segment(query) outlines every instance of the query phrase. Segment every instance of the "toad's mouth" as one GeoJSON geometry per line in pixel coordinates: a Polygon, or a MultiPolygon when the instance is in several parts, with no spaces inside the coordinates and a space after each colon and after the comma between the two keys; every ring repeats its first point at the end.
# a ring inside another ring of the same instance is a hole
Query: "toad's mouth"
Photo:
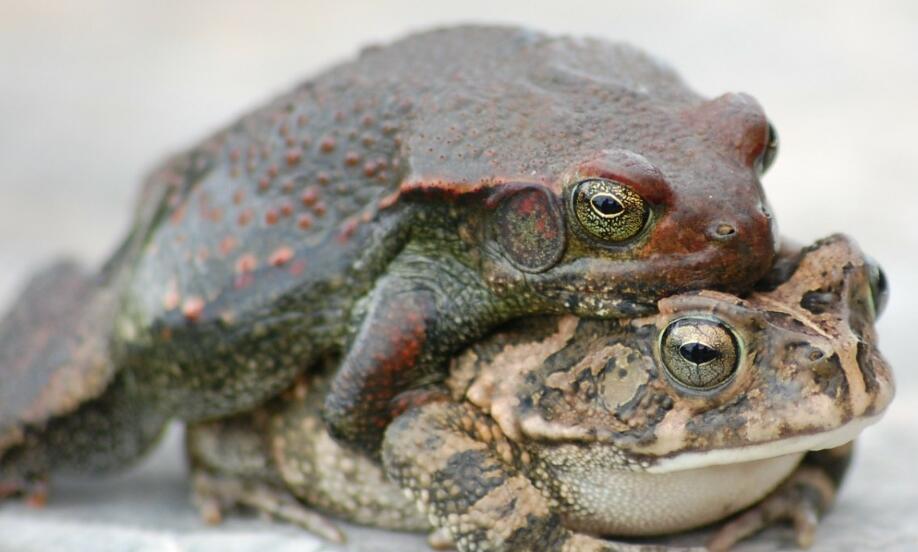
{"type": "Polygon", "coordinates": [[[687,452],[659,459],[645,470],[649,473],[660,474],[720,465],[736,464],[778,457],[796,453],[834,448],[853,441],[865,428],[879,421],[882,415],[856,419],[830,431],[798,436],[742,447],[696,452],[687,452]]]}

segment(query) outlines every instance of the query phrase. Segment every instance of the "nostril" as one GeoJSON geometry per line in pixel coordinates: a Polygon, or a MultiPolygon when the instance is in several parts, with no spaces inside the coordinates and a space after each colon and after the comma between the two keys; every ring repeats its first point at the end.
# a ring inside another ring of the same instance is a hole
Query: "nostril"
{"type": "Polygon", "coordinates": [[[763,204],[760,210],[762,214],[766,219],[771,220],[773,217],[772,213],[768,205],[763,204]]]}
{"type": "Polygon", "coordinates": [[[735,233],[735,228],[728,224],[719,224],[715,230],[716,234],[720,236],[727,236],[731,235],[735,233]]]}
{"type": "Polygon", "coordinates": [[[721,222],[714,225],[712,229],[709,233],[712,238],[722,240],[729,239],[736,235],[736,228],[730,224],[721,222]]]}

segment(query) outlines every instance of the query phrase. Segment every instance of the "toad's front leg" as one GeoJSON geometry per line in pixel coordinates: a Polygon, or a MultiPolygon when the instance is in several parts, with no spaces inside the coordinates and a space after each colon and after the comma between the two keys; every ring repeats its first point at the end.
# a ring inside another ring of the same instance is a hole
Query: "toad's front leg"
{"type": "Polygon", "coordinates": [[[814,535],[820,519],[834,503],[838,488],[849,465],[853,451],[853,442],[836,448],[808,453],[794,473],[780,486],[763,500],[720,528],[709,542],[708,547],[712,552],[726,551],[743,539],[772,525],[785,521],[792,523],[797,545],[802,548],[808,548],[813,544],[814,535]]]}
{"type": "Polygon", "coordinates": [[[355,331],[334,379],[325,403],[323,415],[331,434],[340,441],[373,457],[377,456],[384,431],[392,416],[392,400],[404,390],[441,378],[448,357],[459,347],[478,338],[497,323],[512,316],[509,308],[502,305],[480,280],[479,275],[450,255],[423,250],[409,245],[388,267],[387,274],[358,308],[355,317],[355,331]]]}
{"type": "Polygon", "coordinates": [[[617,543],[574,532],[564,527],[560,515],[552,511],[550,502],[523,473],[530,460],[527,453],[505,437],[492,419],[469,403],[432,402],[410,410],[394,421],[386,431],[382,452],[385,469],[390,478],[409,491],[437,527],[446,529],[460,551],[512,551],[516,550],[642,552],[674,549],[665,547],[617,543]]]}

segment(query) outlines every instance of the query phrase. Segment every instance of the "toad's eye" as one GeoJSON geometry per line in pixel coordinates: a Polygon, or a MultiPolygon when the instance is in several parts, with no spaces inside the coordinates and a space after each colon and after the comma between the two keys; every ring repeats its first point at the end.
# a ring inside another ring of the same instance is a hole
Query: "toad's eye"
{"type": "Polygon", "coordinates": [[[643,198],[626,185],[614,181],[601,179],[591,179],[580,182],[573,193],[572,206],[577,219],[582,228],[598,239],[609,242],[622,242],[634,237],[643,229],[648,219],[650,210],[643,198]]]}
{"type": "Polygon", "coordinates": [[[682,318],[671,323],[662,333],[660,344],[661,359],[669,376],[677,382],[689,388],[704,390],[711,389],[725,383],[736,372],[739,362],[739,352],[738,339],[732,330],[724,324],[707,318],[682,318]]]}
{"type": "Polygon", "coordinates": [[[869,282],[875,318],[877,318],[882,314],[888,301],[889,293],[888,281],[882,268],[874,261],[868,258],[866,264],[868,268],[869,282]]]}
{"type": "Polygon", "coordinates": [[[763,175],[770,167],[773,163],[778,153],[779,145],[779,139],[776,130],[773,125],[769,122],[767,126],[767,130],[766,145],[757,162],[756,169],[759,175],[763,175]]]}

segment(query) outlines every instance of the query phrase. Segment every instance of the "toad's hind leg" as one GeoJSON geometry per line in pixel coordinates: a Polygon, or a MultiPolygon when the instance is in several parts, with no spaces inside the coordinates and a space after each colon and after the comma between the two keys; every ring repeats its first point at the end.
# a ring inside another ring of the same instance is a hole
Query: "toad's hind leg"
{"type": "Polygon", "coordinates": [[[0,481],[24,481],[29,488],[29,482],[40,482],[51,473],[90,475],[110,472],[126,468],[143,457],[158,442],[168,417],[136,396],[129,374],[119,374],[101,396],[82,405],[74,412],[52,420],[41,428],[27,428],[20,443],[0,453],[0,481]]]}
{"type": "Polygon", "coordinates": [[[759,503],[727,523],[717,531],[708,544],[709,551],[719,552],[728,550],[740,541],[770,526],[783,521],[789,521],[793,526],[797,545],[802,548],[808,548],[812,545],[819,520],[834,503],[838,488],[849,465],[853,450],[853,442],[836,448],[808,453],[799,466],[784,483],[759,503]]]}
{"type": "Polygon", "coordinates": [[[311,509],[356,523],[390,529],[421,531],[429,529],[429,523],[397,486],[387,480],[379,464],[339,445],[327,432],[318,412],[327,387],[318,379],[309,382],[305,379],[261,409],[243,415],[192,425],[188,433],[188,450],[196,476],[197,499],[205,516],[219,520],[222,510],[233,505],[243,505],[269,514],[273,517],[299,525],[334,541],[329,523],[311,509]]]}
{"type": "Polygon", "coordinates": [[[157,439],[167,419],[139,394],[130,375],[119,371],[110,350],[118,296],[118,278],[123,254],[118,254],[99,274],[89,274],[74,263],[66,261],[56,262],[35,275],[0,323],[0,497],[22,492],[40,503],[44,494],[44,480],[55,472],[96,473],[120,468],[141,457],[157,439]]]}
{"type": "Polygon", "coordinates": [[[446,529],[460,551],[517,551],[540,550],[598,552],[645,552],[677,549],[663,546],[617,543],[578,533],[564,527],[561,517],[524,473],[530,462],[528,455],[505,437],[492,419],[470,404],[443,402],[430,403],[409,410],[394,421],[386,431],[382,454],[388,476],[410,491],[437,527],[446,529]]]}
{"type": "Polygon", "coordinates": [[[127,468],[142,458],[158,441],[169,418],[136,393],[129,374],[118,374],[101,396],[82,405],[72,413],[53,419],[41,428],[27,428],[19,442],[5,451],[0,451],[0,499],[4,494],[4,486],[9,494],[23,494],[31,504],[43,504],[47,490],[47,478],[53,474],[90,475],[108,473],[127,468]]]}
{"type": "Polygon", "coordinates": [[[269,440],[264,431],[268,414],[261,409],[253,415],[243,415],[190,425],[186,438],[186,447],[191,463],[193,501],[205,521],[212,524],[221,523],[224,513],[238,507],[250,508],[276,519],[296,525],[332,542],[345,542],[344,534],[330,521],[320,514],[309,509],[286,489],[267,448],[269,440]]]}

